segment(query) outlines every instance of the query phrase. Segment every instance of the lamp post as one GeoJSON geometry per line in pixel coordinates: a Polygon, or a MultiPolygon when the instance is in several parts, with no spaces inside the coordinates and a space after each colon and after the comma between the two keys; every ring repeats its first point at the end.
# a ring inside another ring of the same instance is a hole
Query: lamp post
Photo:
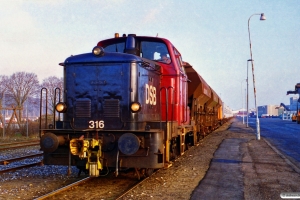
{"type": "Polygon", "coordinates": [[[3,93],[2,108],[4,109],[3,112],[4,110],[3,117],[3,125],[2,123],[3,127],[3,139],[5,135],[5,123],[6,121],[5,116],[6,118],[5,113],[5,105],[6,107],[5,102],[5,92],[3,93]]]}
{"type": "Polygon", "coordinates": [[[242,103],[242,110],[241,108],[242,112],[242,120],[243,124],[245,124],[244,119],[245,115],[244,117],[244,110],[243,112],[244,106],[244,101],[243,88],[243,81],[245,80],[244,78],[241,82],[241,89],[242,103]]]}
{"type": "Polygon", "coordinates": [[[28,137],[28,101],[27,99],[26,106],[26,127],[27,139],[28,137]]]}
{"type": "Polygon", "coordinates": [[[256,15],[260,15],[260,20],[266,20],[266,18],[264,14],[265,13],[261,13],[259,14],[254,14],[249,17],[248,22],[248,28],[249,38],[250,50],[250,54],[252,67],[253,81],[254,95],[255,99],[256,115],[256,126],[257,136],[257,140],[260,140],[260,128],[258,114],[258,110],[256,98],[256,90],[255,85],[254,70],[254,66],[252,54],[252,49],[250,33],[250,20],[252,16],[256,15]]]}
{"type": "Polygon", "coordinates": [[[248,71],[248,65],[249,61],[252,61],[252,59],[248,59],[247,62],[247,80],[246,78],[247,84],[247,92],[246,101],[247,107],[246,105],[247,109],[246,107],[247,111],[246,126],[247,127],[248,127],[248,123],[249,111],[249,86],[248,71]]]}

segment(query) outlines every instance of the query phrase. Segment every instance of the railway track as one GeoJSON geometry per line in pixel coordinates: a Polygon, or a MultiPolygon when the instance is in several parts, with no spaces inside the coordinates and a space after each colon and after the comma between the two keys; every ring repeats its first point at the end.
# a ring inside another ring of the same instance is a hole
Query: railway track
{"type": "Polygon", "coordinates": [[[35,200],[68,199],[114,199],[121,200],[129,192],[141,184],[150,177],[146,177],[141,180],[140,181],[132,170],[131,172],[120,175],[117,177],[114,176],[114,173],[110,173],[107,177],[98,177],[96,178],[88,177],[76,182],[39,197],[35,200]],[[75,194],[81,193],[77,191],[84,191],[81,197],[75,196],[73,195],[75,194]]]}
{"type": "Polygon", "coordinates": [[[40,162],[33,162],[35,163],[21,165],[14,167],[6,169],[0,170],[0,174],[1,174],[14,171],[25,168],[27,168],[40,165],[44,164],[41,162],[43,161],[38,161],[40,162]]]}
{"type": "Polygon", "coordinates": [[[34,158],[40,156],[42,156],[42,153],[36,153],[38,154],[33,154],[19,157],[13,158],[2,160],[0,161],[0,165],[4,165],[9,167],[8,168],[2,169],[0,170],[0,174],[2,174],[8,172],[15,171],[19,169],[31,167],[33,166],[42,165],[42,161],[40,160],[36,162],[31,162],[27,164],[17,164],[17,166],[12,166],[10,167],[11,164],[17,161],[21,161],[27,159],[34,158]]]}
{"type": "Polygon", "coordinates": [[[6,165],[12,162],[13,162],[29,158],[38,157],[36,156],[41,156],[44,154],[42,153],[39,153],[35,154],[23,156],[19,156],[21,157],[12,158],[3,160],[0,160],[0,165],[6,165]]]}
{"type": "Polygon", "coordinates": [[[49,193],[35,199],[36,200],[43,200],[48,198],[59,194],[63,192],[64,191],[71,189],[71,188],[85,183],[92,180],[92,177],[88,177],[86,178],[85,178],[76,182],[61,188],[49,193]]]}
{"type": "Polygon", "coordinates": [[[39,145],[39,140],[35,140],[35,141],[17,142],[9,143],[0,143],[0,151],[4,150],[13,149],[21,148],[29,146],[34,146],[39,145]]]}
{"type": "Polygon", "coordinates": [[[139,185],[143,183],[143,182],[149,178],[150,177],[146,177],[146,178],[142,180],[135,185],[131,187],[131,188],[124,192],[119,196],[116,198],[116,200],[120,200],[128,193],[134,189],[139,185]]]}

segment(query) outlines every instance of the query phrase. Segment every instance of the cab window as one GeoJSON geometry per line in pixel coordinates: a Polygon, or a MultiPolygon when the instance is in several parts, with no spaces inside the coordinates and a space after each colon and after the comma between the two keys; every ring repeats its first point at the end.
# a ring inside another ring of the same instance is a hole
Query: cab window
{"type": "Polygon", "coordinates": [[[160,62],[165,62],[165,63],[169,62],[170,64],[170,56],[167,47],[164,43],[160,42],[146,41],[141,41],[141,53],[140,57],[160,62]],[[164,61],[163,57],[167,57],[166,58],[164,61]],[[169,61],[165,60],[168,59],[169,59],[169,61]]]}
{"type": "Polygon", "coordinates": [[[181,55],[177,50],[177,49],[174,48],[174,54],[176,58],[178,66],[179,66],[180,71],[184,74],[186,74],[183,63],[181,55]]]}
{"type": "Polygon", "coordinates": [[[110,52],[122,52],[123,54],[125,47],[125,42],[120,42],[122,43],[117,43],[109,45],[104,48],[105,51],[110,52]]]}

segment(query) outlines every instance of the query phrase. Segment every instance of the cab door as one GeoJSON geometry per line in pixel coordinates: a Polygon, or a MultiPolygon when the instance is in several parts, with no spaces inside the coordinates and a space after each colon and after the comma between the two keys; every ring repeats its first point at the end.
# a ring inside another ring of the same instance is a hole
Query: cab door
{"type": "Polygon", "coordinates": [[[188,123],[189,119],[187,107],[187,95],[188,87],[187,82],[188,84],[188,79],[185,71],[181,55],[177,50],[177,49],[174,48],[174,53],[179,70],[179,91],[178,89],[179,95],[179,112],[178,112],[180,116],[180,124],[184,124],[188,123]]]}

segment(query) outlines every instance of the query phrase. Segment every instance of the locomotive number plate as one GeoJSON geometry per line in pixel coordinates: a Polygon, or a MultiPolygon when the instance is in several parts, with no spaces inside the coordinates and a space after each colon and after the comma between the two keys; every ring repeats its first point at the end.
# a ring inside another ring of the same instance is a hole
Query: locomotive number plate
{"type": "Polygon", "coordinates": [[[93,129],[96,128],[96,129],[101,128],[101,129],[104,128],[104,121],[102,120],[97,121],[96,119],[96,121],[92,120],[90,120],[89,123],[89,128],[93,129]]]}

